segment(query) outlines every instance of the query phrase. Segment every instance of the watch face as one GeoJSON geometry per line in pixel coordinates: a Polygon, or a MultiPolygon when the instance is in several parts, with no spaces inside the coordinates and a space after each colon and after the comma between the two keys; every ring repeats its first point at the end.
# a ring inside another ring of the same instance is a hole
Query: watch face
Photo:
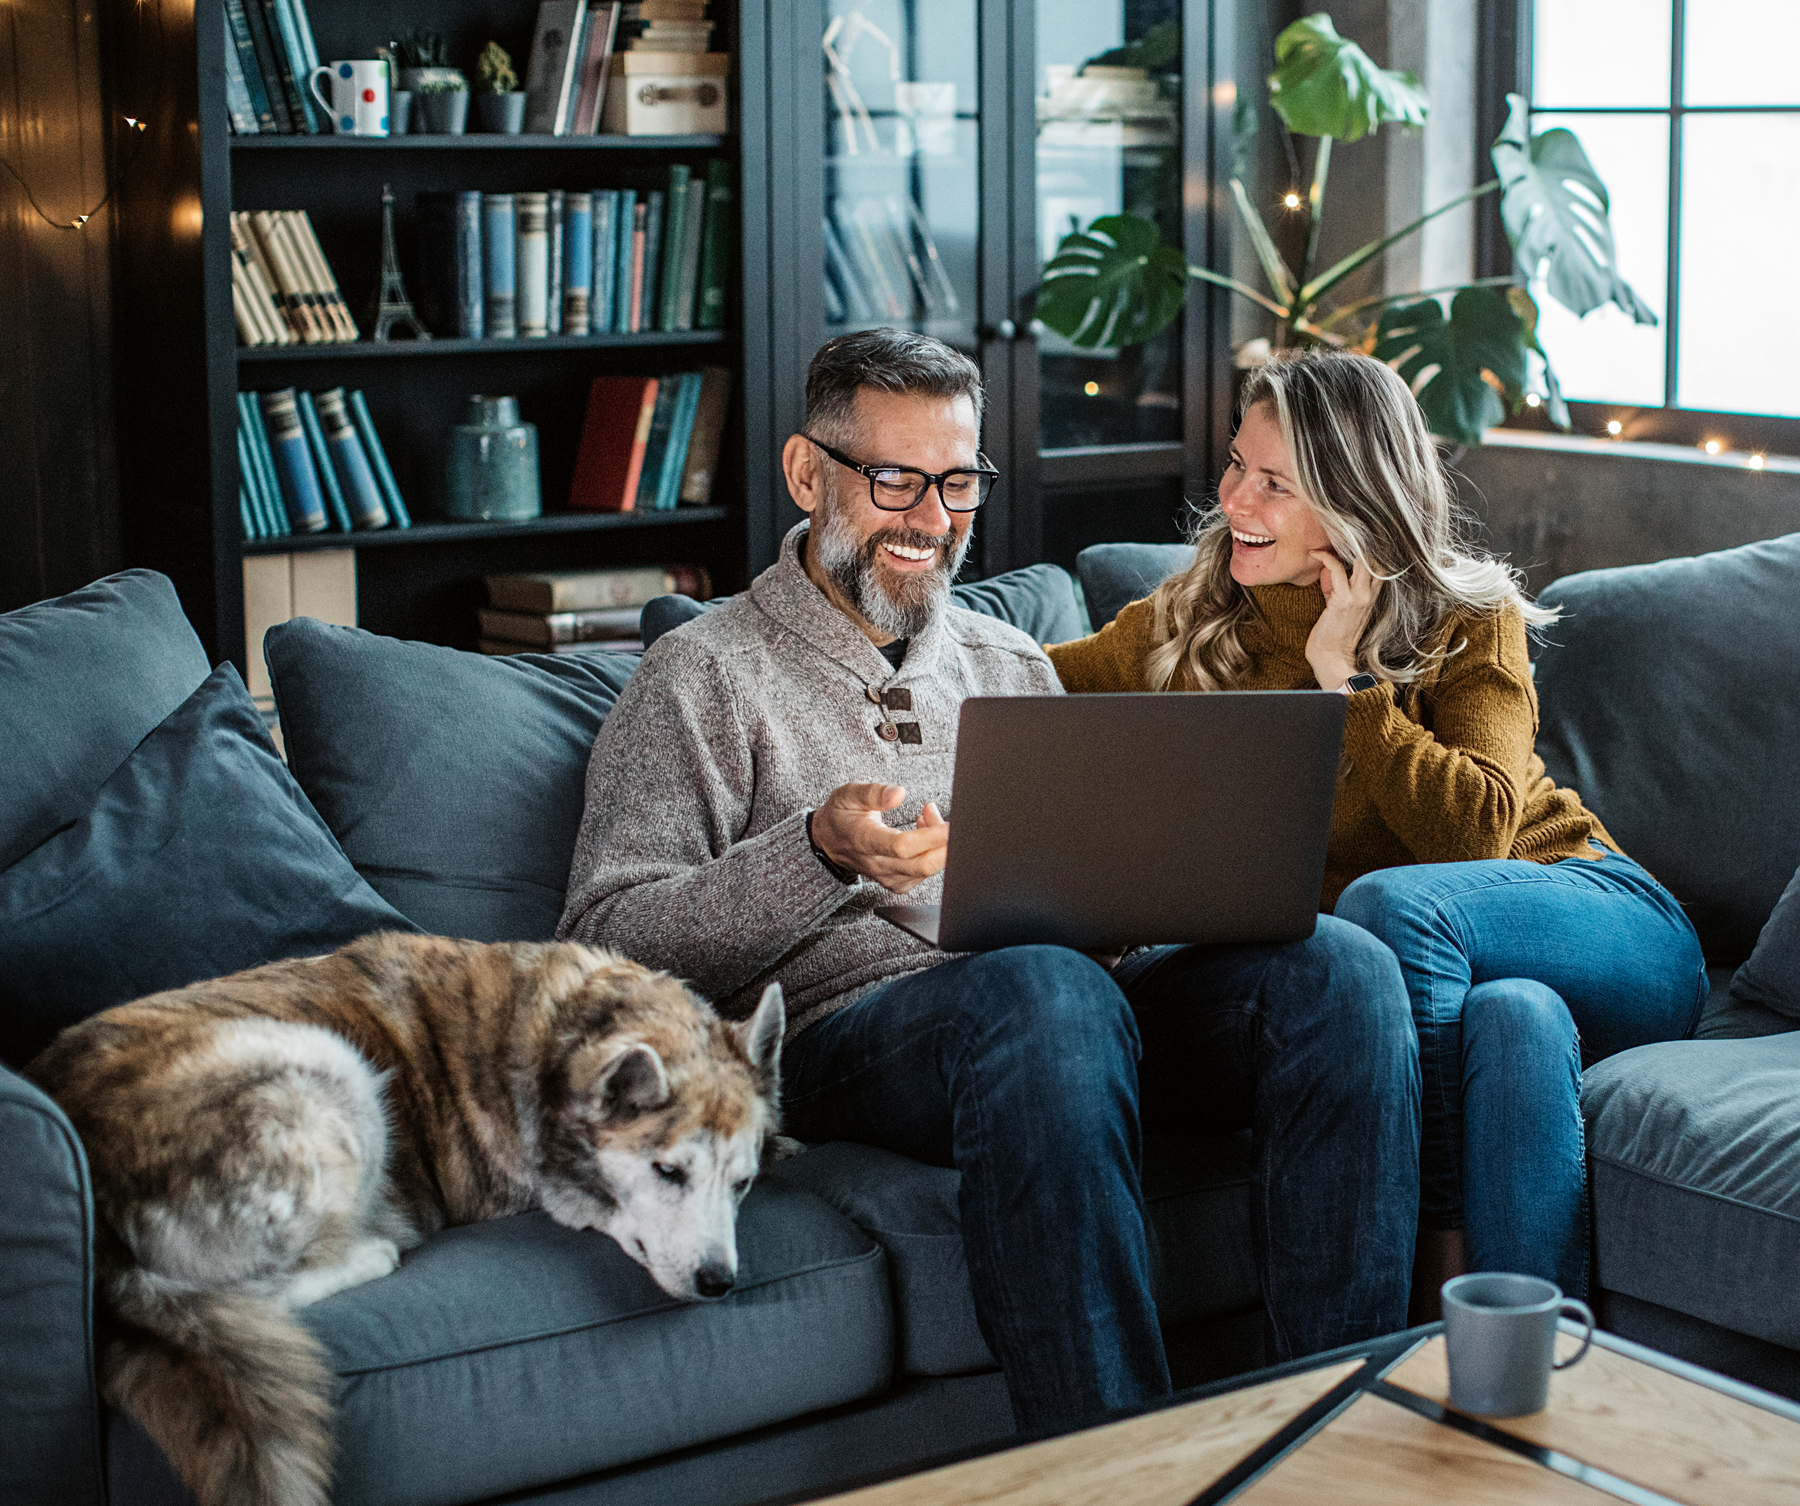
{"type": "Polygon", "coordinates": [[[1376,688],[1379,682],[1375,676],[1368,674],[1354,674],[1346,682],[1346,686],[1353,692],[1360,692],[1371,689],[1376,688]]]}

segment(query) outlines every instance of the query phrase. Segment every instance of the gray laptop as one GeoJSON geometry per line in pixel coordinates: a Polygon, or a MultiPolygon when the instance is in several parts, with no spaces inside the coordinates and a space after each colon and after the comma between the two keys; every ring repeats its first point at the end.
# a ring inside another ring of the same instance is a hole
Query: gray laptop
{"type": "Polygon", "coordinates": [[[1341,750],[1346,698],[1317,691],[1185,693],[973,698],[962,705],[949,818],[951,831],[941,906],[896,903],[876,913],[946,951],[978,951],[1038,942],[1104,952],[1138,944],[1284,941],[1308,937],[1315,927],[1341,750]]]}

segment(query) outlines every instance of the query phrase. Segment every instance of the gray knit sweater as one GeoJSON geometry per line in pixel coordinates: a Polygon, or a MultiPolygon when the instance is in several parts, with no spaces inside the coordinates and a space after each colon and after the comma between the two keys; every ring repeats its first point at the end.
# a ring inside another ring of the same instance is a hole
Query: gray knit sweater
{"type": "MultiPolygon", "coordinates": [[[[909,827],[929,800],[951,819],[950,798],[959,706],[970,695],[1060,694],[1050,662],[1026,633],[953,604],[914,639],[898,671],[805,574],[798,552],[807,524],[788,533],[779,558],[742,596],[664,636],[649,650],[602,726],[588,768],[585,806],[558,937],[606,946],[687,979],[727,1015],[744,1015],[770,980],[784,985],[791,1036],[881,981],[934,964],[945,957],[873,913],[897,897],[868,879],[844,885],[817,859],[806,837],[806,815],[840,784],[879,781],[906,787],[905,804],[884,819],[909,827]]],[[[908,902],[938,902],[941,875],[908,894],[908,902]]]]}

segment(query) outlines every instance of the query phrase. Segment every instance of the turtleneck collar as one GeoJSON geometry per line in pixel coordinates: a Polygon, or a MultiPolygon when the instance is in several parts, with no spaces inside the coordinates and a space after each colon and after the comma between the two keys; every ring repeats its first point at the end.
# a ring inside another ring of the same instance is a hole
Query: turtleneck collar
{"type": "Polygon", "coordinates": [[[1251,592],[1263,617],[1276,638],[1283,641],[1295,638],[1303,644],[1324,610],[1325,602],[1322,591],[1317,584],[1306,586],[1283,583],[1250,587],[1251,592]]]}

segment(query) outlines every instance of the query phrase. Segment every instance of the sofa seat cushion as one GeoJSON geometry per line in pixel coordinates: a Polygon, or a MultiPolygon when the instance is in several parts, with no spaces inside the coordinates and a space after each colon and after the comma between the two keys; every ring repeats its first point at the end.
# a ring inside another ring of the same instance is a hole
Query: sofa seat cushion
{"type": "Polygon", "coordinates": [[[290,766],[357,869],[390,904],[431,933],[488,942],[554,939],[583,808],[587,765],[600,725],[638,661],[624,654],[482,656],[298,618],[271,630],[264,641],[290,766]]]}
{"type": "Polygon", "coordinates": [[[878,1394],[893,1375],[892,1323],[884,1256],[877,1244],[819,1200],[797,1189],[764,1181],[754,1188],[739,1212],[739,1285],[721,1303],[676,1303],[604,1234],[565,1229],[540,1212],[446,1230],[409,1254],[397,1272],[306,1308],[301,1317],[323,1343],[339,1379],[335,1506],[434,1506],[478,1500],[644,1459],[878,1394]]]}
{"type": "Polygon", "coordinates": [[[1800,1032],[1756,1038],[1660,1043],[1622,1052],[1587,1071],[1582,1094],[1591,1158],[1598,1284],[1620,1293],[1789,1347],[1800,1347],[1800,1293],[1793,1276],[1800,1267],[1800,1032]]]}
{"type": "Polygon", "coordinates": [[[1110,622],[1125,606],[1151,593],[1165,578],[1193,564],[1195,550],[1187,544],[1109,543],[1091,546],[1080,553],[1076,563],[1090,619],[1096,632],[1110,622]]]}
{"type": "MultiPolygon", "coordinates": [[[[775,1167],[768,1178],[818,1194],[872,1236],[886,1250],[894,1288],[899,1370],[913,1376],[949,1376],[994,1368],[995,1362],[976,1319],[958,1217],[959,1172],[928,1166],[871,1146],[841,1142],[821,1145],[775,1167]]],[[[1241,1310],[1261,1302],[1251,1245],[1248,1133],[1215,1137],[1145,1136],[1144,1190],[1149,1217],[1152,1284],[1160,1318],[1166,1325],[1241,1310]]]]}

